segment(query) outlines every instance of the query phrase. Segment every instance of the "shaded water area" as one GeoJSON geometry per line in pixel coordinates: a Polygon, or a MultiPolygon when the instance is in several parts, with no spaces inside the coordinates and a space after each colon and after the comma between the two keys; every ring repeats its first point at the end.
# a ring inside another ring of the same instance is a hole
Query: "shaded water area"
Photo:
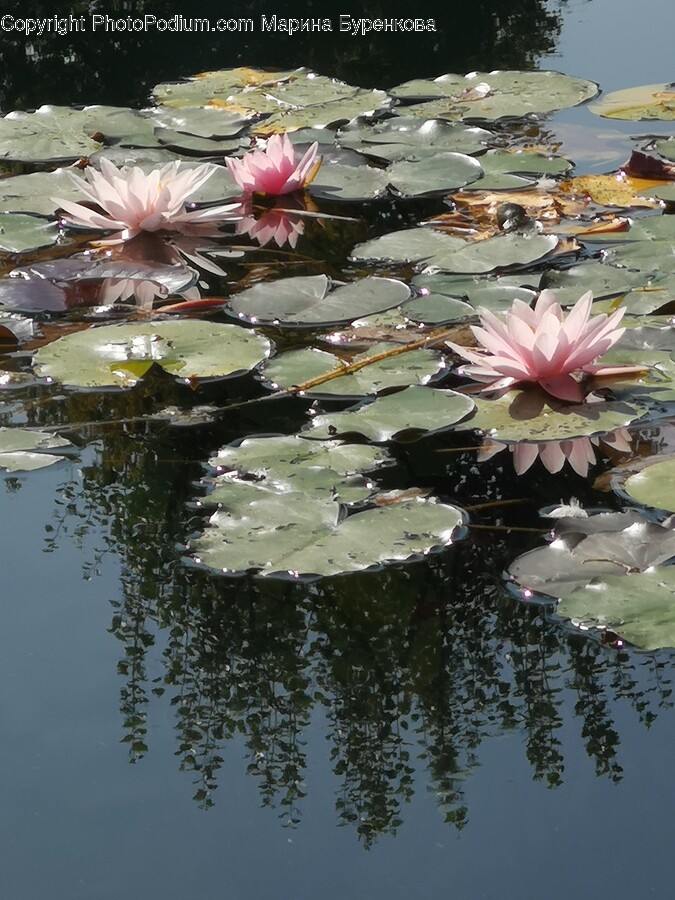
{"type": "MultiPolygon", "coordinates": [[[[306,583],[219,577],[184,561],[184,545],[206,520],[195,486],[216,449],[247,434],[294,433],[304,425],[311,403],[298,397],[235,408],[223,417],[182,427],[148,417],[157,410],[244,401],[261,395],[250,379],[188,386],[158,368],[130,392],[77,392],[42,383],[7,387],[1,422],[50,428],[72,439],[76,452],[53,467],[25,474],[2,474],[0,525],[5,565],[2,642],[3,842],[0,893],[9,898],[243,898],[476,898],[669,896],[672,877],[672,651],[640,652],[566,629],[540,605],[519,603],[505,589],[502,574],[517,555],[541,544],[548,525],[537,516],[539,508],[575,496],[586,507],[620,508],[620,498],[593,490],[592,479],[535,466],[520,479],[499,455],[478,466],[468,440],[439,435],[396,447],[397,466],[377,475],[385,488],[421,487],[473,511],[468,538],[424,561],[306,583]]],[[[645,31],[655,49],[639,70],[625,71],[628,48],[637,40],[627,14],[616,52],[589,58],[579,47],[592,19],[597,29],[622,17],[610,0],[559,4],[512,2],[427,5],[423,15],[436,18],[438,33],[412,37],[234,35],[220,43],[201,36],[138,35],[83,41],[78,35],[34,41],[31,53],[11,34],[0,35],[3,111],[48,103],[144,105],[152,85],[203,70],[239,65],[276,67],[304,65],[366,87],[389,87],[406,79],[474,69],[548,67],[598,81],[608,89],[672,79],[658,24],[645,31]]],[[[434,202],[370,207],[358,222],[306,228],[307,251],[338,277],[354,244],[440,211],[434,202]]],[[[558,114],[592,167],[593,130],[606,125],[580,108],[558,114]]],[[[292,4],[268,6],[248,0],[236,15],[298,15],[292,4]]],[[[639,436],[636,454],[673,441],[666,426],[639,436]]],[[[61,327],[85,315],[76,309],[41,320],[44,329],[61,327]]],[[[140,4],[109,5],[109,13],[142,12],[140,4]]],[[[388,3],[381,15],[406,15],[403,4],[388,3]]],[[[636,130],[635,123],[611,124],[624,137],[636,130]]],[[[244,277],[244,265],[234,261],[227,274],[244,277]]],[[[211,3],[188,14],[216,16],[211,3]]],[[[617,134],[605,145],[621,158],[617,134]]],[[[292,274],[316,274],[311,261],[292,274]]],[[[6,11],[25,16],[23,6],[9,3],[6,11]]],[[[593,474],[617,461],[609,453],[593,474]]],[[[275,335],[281,346],[297,338],[275,335]]]]}

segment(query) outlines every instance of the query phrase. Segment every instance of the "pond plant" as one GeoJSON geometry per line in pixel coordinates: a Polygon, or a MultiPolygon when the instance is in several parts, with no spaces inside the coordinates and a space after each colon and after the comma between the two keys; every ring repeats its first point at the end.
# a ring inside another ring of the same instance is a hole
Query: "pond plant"
{"type": "MultiPolygon", "coordinates": [[[[0,465],[16,474],[82,456],[81,485],[64,484],[62,518],[99,516],[126,562],[129,584],[111,629],[124,645],[122,711],[133,760],[146,752],[146,651],[167,627],[164,682],[177,690],[181,763],[198,774],[197,800],[209,806],[224,739],[243,731],[266,799],[277,798],[293,824],[302,800],[302,732],[316,703],[327,709],[336,766],[346,782],[338,813],[368,841],[400,822],[400,803],[412,795],[410,757],[400,723],[418,733],[448,821],[466,821],[458,775],[474,766],[474,749],[496,720],[505,731],[526,720],[529,755],[539,776],[555,786],[563,776],[555,692],[532,674],[539,658],[555,672],[563,643],[574,662],[564,676],[587,701],[585,733],[603,735],[593,752],[599,772],[620,778],[611,725],[600,697],[614,666],[659,666],[655,656],[628,657],[627,644],[651,651],[675,645],[672,460],[669,453],[675,402],[675,216],[674,140],[633,137],[633,151],[617,171],[589,176],[583,151],[576,161],[560,156],[554,111],[595,100],[597,85],[552,71],[504,71],[415,79],[384,92],[354,86],[302,69],[268,72],[239,67],[157,86],[147,109],[45,107],[0,118],[5,175],[0,181],[0,335],[4,341],[0,465]],[[424,599],[445,584],[458,588],[440,607],[424,599]],[[500,618],[507,606],[517,621],[510,633],[500,618]],[[470,644],[476,670],[459,661],[470,644]],[[505,645],[516,670],[506,673],[505,645]]],[[[606,117],[675,118],[658,85],[595,101],[590,110],[606,117]]],[[[655,705],[666,704],[668,689],[657,687],[655,705]]]]}

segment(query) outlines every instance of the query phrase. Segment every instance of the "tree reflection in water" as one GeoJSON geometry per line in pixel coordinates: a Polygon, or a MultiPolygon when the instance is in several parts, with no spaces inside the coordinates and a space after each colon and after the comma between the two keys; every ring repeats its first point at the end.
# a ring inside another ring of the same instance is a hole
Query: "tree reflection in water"
{"type": "MultiPolygon", "coordinates": [[[[298,18],[301,13],[295,0],[241,0],[234,11],[213,0],[195,0],[188,10],[178,10],[171,0],[109,0],[102,11],[88,0],[69,3],[64,15],[85,16],[86,33],[31,35],[31,39],[9,29],[0,34],[0,51],[5,79],[0,87],[0,105],[3,110],[34,108],[44,103],[146,106],[151,87],[161,81],[192,75],[196,69],[207,70],[239,65],[295,69],[299,64],[364,87],[389,87],[412,78],[436,76],[448,71],[460,73],[476,70],[531,68],[540,56],[553,51],[562,20],[556,6],[539,0],[477,0],[470,4],[451,4],[437,0],[425,4],[423,17],[436,19],[436,32],[425,33],[389,32],[355,36],[339,31],[339,8],[325,0],[314,2],[305,14],[318,19],[330,18],[332,32],[300,32],[293,35],[261,30],[260,17],[298,18]],[[251,32],[102,31],[91,32],[90,12],[102,12],[112,19],[151,15],[168,20],[179,12],[186,18],[206,17],[214,23],[226,13],[254,20],[255,30],[251,32]]],[[[408,0],[376,0],[367,7],[367,18],[408,18],[412,10],[408,0]]],[[[20,20],[26,16],[26,6],[16,0],[4,0],[2,13],[20,20]]],[[[39,19],[55,16],[54,5],[32,4],[29,16],[39,19]]]]}
{"type": "MultiPolygon", "coordinates": [[[[278,809],[285,824],[297,825],[302,818],[307,760],[306,737],[312,717],[321,716],[328,722],[329,753],[338,786],[335,803],[339,823],[353,826],[365,845],[397,829],[426,769],[443,819],[461,829],[469,815],[463,789],[468,775],[479,765],[481,744],[507,733],[522,734],[534,778],[555,789],[565,781],[562,727],[578,719],[576,730],[598,774],[619,782],[622,776],[616,715],[618,705],[628,703],[647,728],[662,707],[671,707],[670,665],[665,657],[620,651],[567,632],[544,619],[540,608],[516,603],[502,589],[501,570],[514,554],[514,535],[484,531],[430,562],[305,584],[220,578],[182,564],[175,548],[196,526],[185,513],[203,457],[229,437],[211,427],[183,429],[154,424],[98,430],[100,454],[82,468],[83,478],[63,484],[56,543],[93,518],[106,528],[109,551],[119,554],[124,570],[110,630],[120,642],[121,711],[131,762],[152,765],[146,721],[152,704],[170,703],[175,710],[177,757],[195,781],[195,800],[203,807],[213,806],[220,768],[235,737],[245,741],[248,773],[258,781],[264,805],[278,809]]],[[[163,378],[135,393],[139,407],[162,386],[169,396],[176,388],[163,378]]]]}

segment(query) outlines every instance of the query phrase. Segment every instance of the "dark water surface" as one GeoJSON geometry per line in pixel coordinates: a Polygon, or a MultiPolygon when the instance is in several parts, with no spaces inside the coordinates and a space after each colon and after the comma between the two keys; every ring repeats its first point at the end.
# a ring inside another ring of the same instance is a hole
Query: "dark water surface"
{"type": "MultiPolygon", "coordinates": [[[[184,509],[209,452],[262,423],[243,418],[224,427],[187,434],[157,426],[93,430],[79,458],[27,476],[3,476],[0,499],[4,602],[0,634],[2,850],[0,854],[0,896],[13,900],[99,900],[126,897],[141,900],[279,900],[536,898],[665,897],[672,895],[675,719],[671,701],[674,656],[615,650],[567,633],[504,596],[499,575],[504,566],[537,538],[486,532],[431,563],[306,587],[226,582],[184,567],[176,546],[191,533],[184,509]]],[[[354,37],[351,54],[341,43],[281,45],[271,36],[235,58],[215,48],[187,60],[153,42],[127,50],[74,42],[70,69],[44,46],[36,68],[25,68],[23,45],[2,44],[4,108],[49,102],[132,102],[139,85],[219,65],[312,65],[320,71],[383,86],[412,77],[476,67],[539,65],[598,80],[605,90],[672,79],[673,10],[669,0],[632,4],[620,0],[592,0],[549,6],[512,3],[515,32],[482,30],[474,45],[453,22],[454,4],[428,6],[442,29],[435,50],[406,52],[383,37],[371,52],[354,37]]],[[[525,526],[552,489],[543,470],[517,488],[531,502],[508,521],[525,526]]],[[[488,465],[465,486],[466,495],[482,500],[491,470],[488,465]]],[[[563,114],[571,126],[605,127],[583,109],[563,114]]],[[[43,422],[59,423],[68,410],[56,397],[43,422]]],[[[166,390],[169,403],[173,386],[165,382],[142,390],[166,390]]],[[[266,423],[274,430],[293,430],[282,420],[266,423]]],[[[444,475],[426,473],[442,492],[444,475]]],[[[489,17],[487,3],[470,7],[489,17]]]]}

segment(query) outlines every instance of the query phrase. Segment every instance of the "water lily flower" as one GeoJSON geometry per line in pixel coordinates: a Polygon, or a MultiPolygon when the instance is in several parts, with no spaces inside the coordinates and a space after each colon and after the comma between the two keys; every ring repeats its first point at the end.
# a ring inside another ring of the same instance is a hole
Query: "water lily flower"
{"type": "Polygon", "coordinates": [[[120,235],[105,243],[118,243],[132,238],[142,232],[155,232],[163,229],[179,231],[190,226],[230,219],[239,208],[237,203],[186,211],[185,204],[187,198],[200,188],[217,170],[216,166],[205,164],[190,168],[182,167],[179,161],[170,163],[146,173],[138,167],[117,167],[103,157],[100,172],[92,167],[86,167],[84,180],[73,175],[78,188],[96,206],[95,210],[84,204],[58,198],[53,198],[65,212],[64,221],[76,226],[117,231],[120,235]]]}
{"type": "Polygon", "coordinates": [[[264,150],[251,150],[241,159],[227,158],[226,163],[230,173],[245,194],[261,193],[274,196],[287,194],[305,187],[313,180],[321,163],[321,158],[317,158],[318,143],[313,143],[300,159],[296,160],[296,153],[293,145],[286,134],[280,135],[276,134],[270,137],[264,150]]]}
{"type": "Polygon", "coordinates": [[[593,298],[591,292],[585,293],[565,316],[553,291],[545,290],[540,293],[534,308],[517,298],[502,321],[486,309],[479,309],[481,326],[472,326],[472,330],[482,347],[476,351],[449,343],[453,349],[473,364],[460,368],[460,373],[489,384],[491,390],[499,390],[520,383],[535,382],[551,395],[569,402],[581,402],[584,398],[584,389],[577,377],[585,375],[606,375],[619,376],[641,372],[641,368],[617,366],[610,368],[593,365],[594,361],[618,341],[625,329],[618,326],[625,310],[617,310],[610,315],[590,316],[593,298]]]}

